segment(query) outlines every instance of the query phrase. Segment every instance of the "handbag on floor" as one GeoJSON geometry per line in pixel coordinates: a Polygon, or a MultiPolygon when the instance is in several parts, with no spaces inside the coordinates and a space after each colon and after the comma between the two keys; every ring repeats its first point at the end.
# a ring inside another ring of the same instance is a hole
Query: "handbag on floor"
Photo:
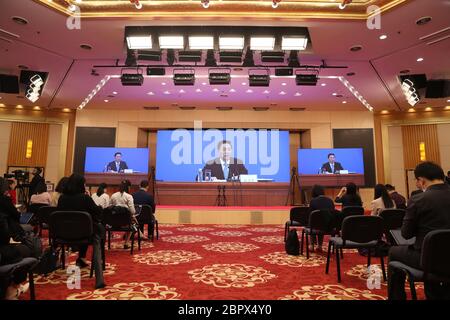
{"type": "Polygon", "coordinates": [[[285,249],[287,254],[289,255],[293,255],[298,256],[300,252],[300,244],[298,236],[296,230],[290,230],[287,237],[285,244],[285,249]]]}

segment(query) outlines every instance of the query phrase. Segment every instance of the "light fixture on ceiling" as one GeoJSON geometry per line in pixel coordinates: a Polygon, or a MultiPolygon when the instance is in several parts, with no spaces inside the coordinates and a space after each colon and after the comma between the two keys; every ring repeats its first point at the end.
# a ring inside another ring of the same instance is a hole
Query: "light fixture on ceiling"
{"type": "Polygon", "coordinates": [[[177,36],[159,36],[159,45],[160,49],[183,49],[184,47],[184,37],[180,35],[175,35],[177,36]]]}
{"type": "Polygon", "coordinates": [[[423,57],[419,57],[417,60],[417,62],[421,62],[425,60],[424,59],[423,57]]]}
{"type": "Polygon", "coordinates": [[[130,0],[130,3],[134,4],[135,8],[140,10],[140,8],[141,10],[143,6],[142,5],[140,2],[140,0],[130,0]]]}
{"type": "Polygon", "coordinates": [[[308,38],[304,36],[283,36],[282,39],[281,46],[283,51],[292,50],[305,50],[307,46],[308,42],[308,38]]]}
{"type": "Polygon", "coordinates": [[[408,103],[413,107],[420,101],[420,98],[417,92],[413,82],[409,79],[405,79],[402,83],[401,87],[404,94],[406,98],[408,103]]]}
{"type": "Polygon", "coordinates": [[[189,36],[188,41],[189,39],[189,48],[192,50],[203,50],[214,49],[214,37],[212,36],[189,36]]]}
{"type": "Polygon", "coordinates": [[[152,49],[152,36],[150,35],[129,35],[126,37],[128,49],[132,50],[145,49],[152,49]]]}
{"type": "MultiPolygon", "coordinates": [[[[82,110],[92,99],[101,89],[110,79],[112,77],[108,75],[109,76],[105,76],[96,86],[91,92],[83,101],[78,107],[77,109],[80,110],[82,110]]],[[[113,77],[117,77],[119,76],[115,76],[113,77]]]]}
{"type": "Polygon", "coordinates": [[[227,68],[216,68],[212,69],[209,69],[208,74],[209,72],[209,81],[210,85],[229,85],[231,80],[231,69],[227,68]]]}
{"type": "Polygon", "coordinates": [[[144,81],[143,73],[141,69],[137,68],[138,69],[122,69],[121,72],[121,82],[122,86],[142,86],[144,81]],[[134,73],[124,73],[125,70],[136,70],[136,72],[134,73]]]}
{"type": "Polygon", "coordinates": [[[174,85],[182,85],[187,86],[187,85],[191,86],[195,84],[195,70],[192,68],[177,68],[173,70],[173,77],[174,85]]]}
{"type": "Polygon", "coordinates": [[[352,0],[342,0],[342,1],[339,5],[339,9],[343,10],[347,7],[346,6],[352,3],[352,0]]]}
{"type": "Polygon", "coordinates": [[[204,9],[205,7],[205,9],[209,8],[210,4],[210,0],[201,0],[201,3],[204,9]]]}
{"type": "Polygon", "coordinates": [[[242,36],[220,36],[219,39],[219,49],[222,50],[243,50],[244,46],[244,37],[242,36]]]}
{"type": "Polygon", "coordinates": [[[279,5],[282,0],[272,0],[272,8],[278,8],[279,5]]]}
{"type": "Polygon", "coordinates": [[[383,34],[384,35],[380,35],[379,39],[382,40],[383,40],[387,39],[387,35],[383,34]]]}
{"type": "Polygon", "coordinates": [[[296,85],[301,86],[299,85],[306,86],[316,86],[318,81],[319,70],[317,69],[308,69],[300,70],[299,69],[295,71],[296,83],[296,85]]]}
{"type": "Polygon", "coordinates": [[[41,76],[37,74],[34,74],[30,79],[30,84],[29,84],[27,92],[25,96],[28,100],[34,103],[35,102],[40,98],[41,93],[41,89],[44,84],[44,82],[41,76]]]}
{"type": "Polygon", "coordinates": [[[350,84],[350,82],[343,77],[338,77],[338,78],[348,89],[369,111],[373,112],[373,108],[367,101],[355,88],[355,87],[350,84]]]}
{"type": "Polygon", "coordinates": [[[270,73],[269,69],[265,69],[257,68],[255,69],[249,69],[249,86],[261,86],[268,87],[270,84],[270,73]]]}
{"type": "Polygon", "coordinates": [[[275,41],[275,37],[251,37],[250,40],[250,49],[253,50],[270,51],[274,49],[275,41]]]}

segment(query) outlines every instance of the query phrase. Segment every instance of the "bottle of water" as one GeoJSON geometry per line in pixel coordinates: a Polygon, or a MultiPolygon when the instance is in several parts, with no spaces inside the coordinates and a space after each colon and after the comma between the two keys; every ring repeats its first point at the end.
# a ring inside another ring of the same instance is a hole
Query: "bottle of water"
{"type": "Polygon", "coordinates": [[[203,173],[201,167],[198,171],[197,182],[202,182],[203,180],[203,173]]]}

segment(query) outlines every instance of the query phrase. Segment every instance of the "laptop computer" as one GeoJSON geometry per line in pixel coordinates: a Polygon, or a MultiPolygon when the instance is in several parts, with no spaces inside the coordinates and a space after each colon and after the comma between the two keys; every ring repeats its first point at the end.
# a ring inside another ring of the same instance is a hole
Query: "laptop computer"
{"type": "Polygon", "coordinates": [[[23,213],[21,213],[20,218],[20,224],[29,224],[30,221],[33,216],[33,213],[27,212],[23,213]]]}

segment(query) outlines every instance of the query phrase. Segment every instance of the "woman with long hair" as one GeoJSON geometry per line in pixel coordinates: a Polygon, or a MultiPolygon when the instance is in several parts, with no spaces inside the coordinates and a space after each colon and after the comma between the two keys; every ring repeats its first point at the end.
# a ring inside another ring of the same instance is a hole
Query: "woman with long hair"
{"type": "Polygon", "coordinates": [[[56,186],[55,190],[51,195],[51,200],[52,198],[51,205],[51,206],[55,207],[58,205],[58,201],[60,197],[63,192],[65,185],[66,185],[69,178],[68,177],[65,177],[61,178],[56,186]]]}
{"type": "Polygon", "coordinates": [[[107,193],[107,184],[105,183],[100,183],[96,192],[92,196],[93,201],[97,204],[96,205],[104,209],[110,206],[110,198],[108,194],[107,193]]]}
{"type": "Polygon", "coordinates": [[[374,199],[371,203],[372,211],[371,215],[375,216],[381,214],[379,213],[385,209],[393,208],[396,208],[395,202],[393,201],[388,192],[384,184],[377,184],[374,189],[374,199]]]}
{"type": "Polygon", "coordinates": [[[341,189],[338,195],[335,200],[336,203],[341,203],[343,208],[345,207],[352,206],[362,206],[362,202],[361,198],[358,193],[356,184],[352,182],[351,182],[341,189]]]}

